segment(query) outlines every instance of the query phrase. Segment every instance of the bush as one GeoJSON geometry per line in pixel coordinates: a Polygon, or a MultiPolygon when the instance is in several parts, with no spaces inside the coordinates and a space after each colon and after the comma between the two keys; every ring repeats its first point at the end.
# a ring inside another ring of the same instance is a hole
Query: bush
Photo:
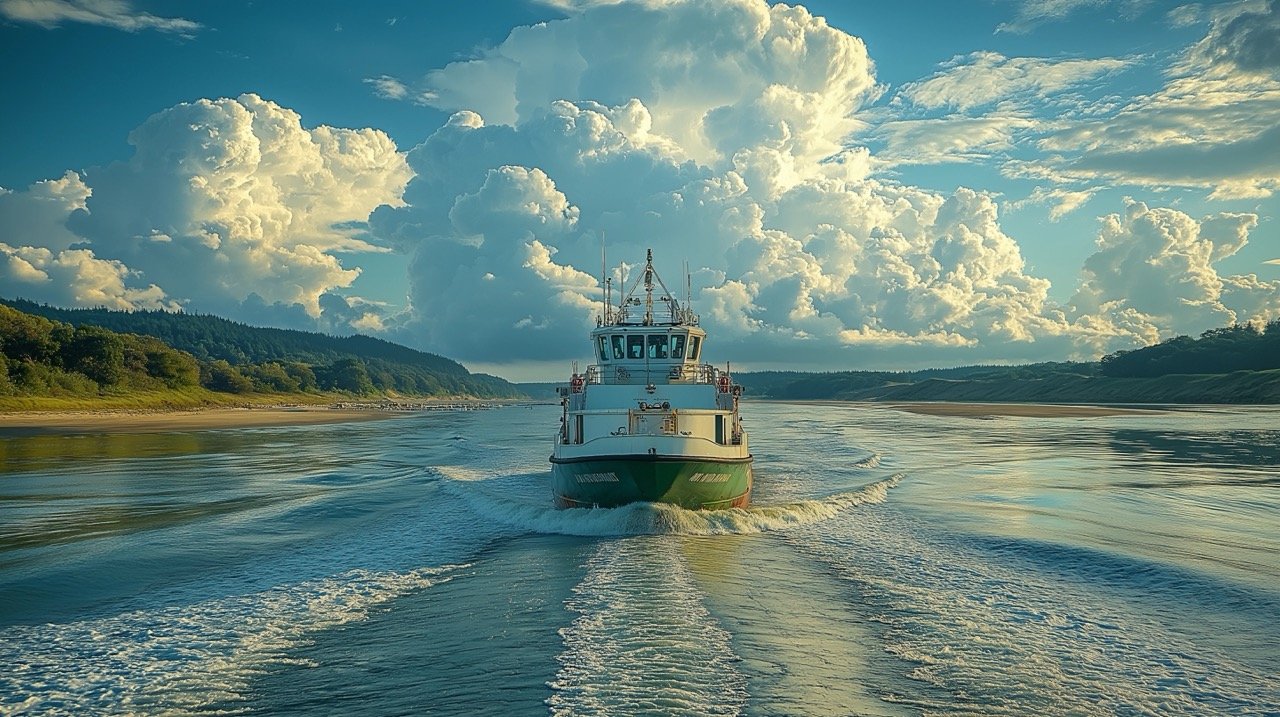
{"type": "Polygon", "coordinates": [[[206,364],[201,367],[201,384],[210,390],[227,393],[248,393],[253,391],[253,382],[241,374],[239,370],[226,361],[219,359],[206,364]]]}

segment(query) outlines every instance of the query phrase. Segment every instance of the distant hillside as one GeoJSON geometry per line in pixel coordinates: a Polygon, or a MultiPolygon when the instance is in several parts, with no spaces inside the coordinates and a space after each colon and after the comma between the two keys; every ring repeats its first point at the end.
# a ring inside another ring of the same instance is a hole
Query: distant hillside
{"type": "Polygon", "coordinates": [[[1182,336],[1142,349],[1114,353],[1095,363],[1045,363],[1015,366],[977,366],[905,372],[855,371],[824,373],[767,372],[735,374],[751,397],[793,400],[954,401],[987,402],[1111,403],[1216,403],[1261,404],[1280,403],[1280,320],[1260,329],[1248,325],[1209,330],[1196,339],[1182,336]]]}
{"type": "Polygon", "coordinates": [[[322,334],[290,330],[253,327],[214,316],[154,311],[127,312],[102,309],[63,309],[21,300],[0,300],[1,304],[22,313],[74,328],[96,326],[109,332],[151,337],[176,350],[194,357],[207,375],[210,366],[230,367],[245,380],[229,378],[224,383],[246,392],[257,386],[287,391],[315,389],[348,391],[357,394],[392,393],[410,396],[471,396],[489,398],[521,397],[521,391],[503,379],[482,374],[471,374],[465,367],[449,359],[366,336],[333,337],[322,334]],[[290,377],[290,371],[301,372],[304,366],[312,378],[290,377]]]}

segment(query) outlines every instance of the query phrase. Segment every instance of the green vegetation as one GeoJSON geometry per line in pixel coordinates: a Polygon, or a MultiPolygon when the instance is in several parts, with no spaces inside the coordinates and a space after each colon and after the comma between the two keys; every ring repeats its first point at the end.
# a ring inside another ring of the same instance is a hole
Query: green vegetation
{"type": "Polygon", "coordinates": [[[155,312],[121,312],[105,310],[65,310],[19,301],[0,301],[0,409],[20,410],[86,408],[177,407],[286,400],[307,402],[340,396],[473,397],[499,398],[520,396],[518,389],[500,378],[469,373],[463,366],[447,359],[364,336],[338,338],[303,332],[254,328],[215,317],[155,312]]]}
{"type": "Polygon", "coordinates": [[[1046,363],[1016,366],[977,366],[907,372],[854,371],[829,373],[769,372],[738,374],[737,378],[753,396],[791,400],[844,400],[1080,403],[1226,403],[1257,404],[1280,403],[1280,321],[1274,321],[1261,328],[1245,325],[1209,330],[1196,339],[1182,336],[1142,349],[1114,353],[1095,363],[1046,363]]]}

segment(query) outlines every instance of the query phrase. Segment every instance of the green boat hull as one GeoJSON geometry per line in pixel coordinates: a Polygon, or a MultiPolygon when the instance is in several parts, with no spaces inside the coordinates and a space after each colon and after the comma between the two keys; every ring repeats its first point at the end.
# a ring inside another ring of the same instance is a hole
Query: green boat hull
{"type": "Polygon", "coordinates": [[[597,456],[589,458],[561,459],[552,458],[552,487],[557,507],[613,507],[641,501],[668,503],[691,509],[716,509],[745,507],[749,504],[752,485],[752,459],[700,459],[683,456],[597,456]]]}

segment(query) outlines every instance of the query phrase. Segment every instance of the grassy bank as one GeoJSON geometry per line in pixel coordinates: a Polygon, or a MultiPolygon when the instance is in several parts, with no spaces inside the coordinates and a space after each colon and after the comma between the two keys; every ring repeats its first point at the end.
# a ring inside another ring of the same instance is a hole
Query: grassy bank
{"type": "Polygon", "coordinates": [[[288,404],[321,405],[367,399],[358,399],[347,393],[268,393],[234,394],[212,391],[197,387],[187,387],[179,389],[125,392],[91,397],[17,396],[0,396],[0,413],[88,411],[161,411],[223,407],[266,406],[288,404]]]}

